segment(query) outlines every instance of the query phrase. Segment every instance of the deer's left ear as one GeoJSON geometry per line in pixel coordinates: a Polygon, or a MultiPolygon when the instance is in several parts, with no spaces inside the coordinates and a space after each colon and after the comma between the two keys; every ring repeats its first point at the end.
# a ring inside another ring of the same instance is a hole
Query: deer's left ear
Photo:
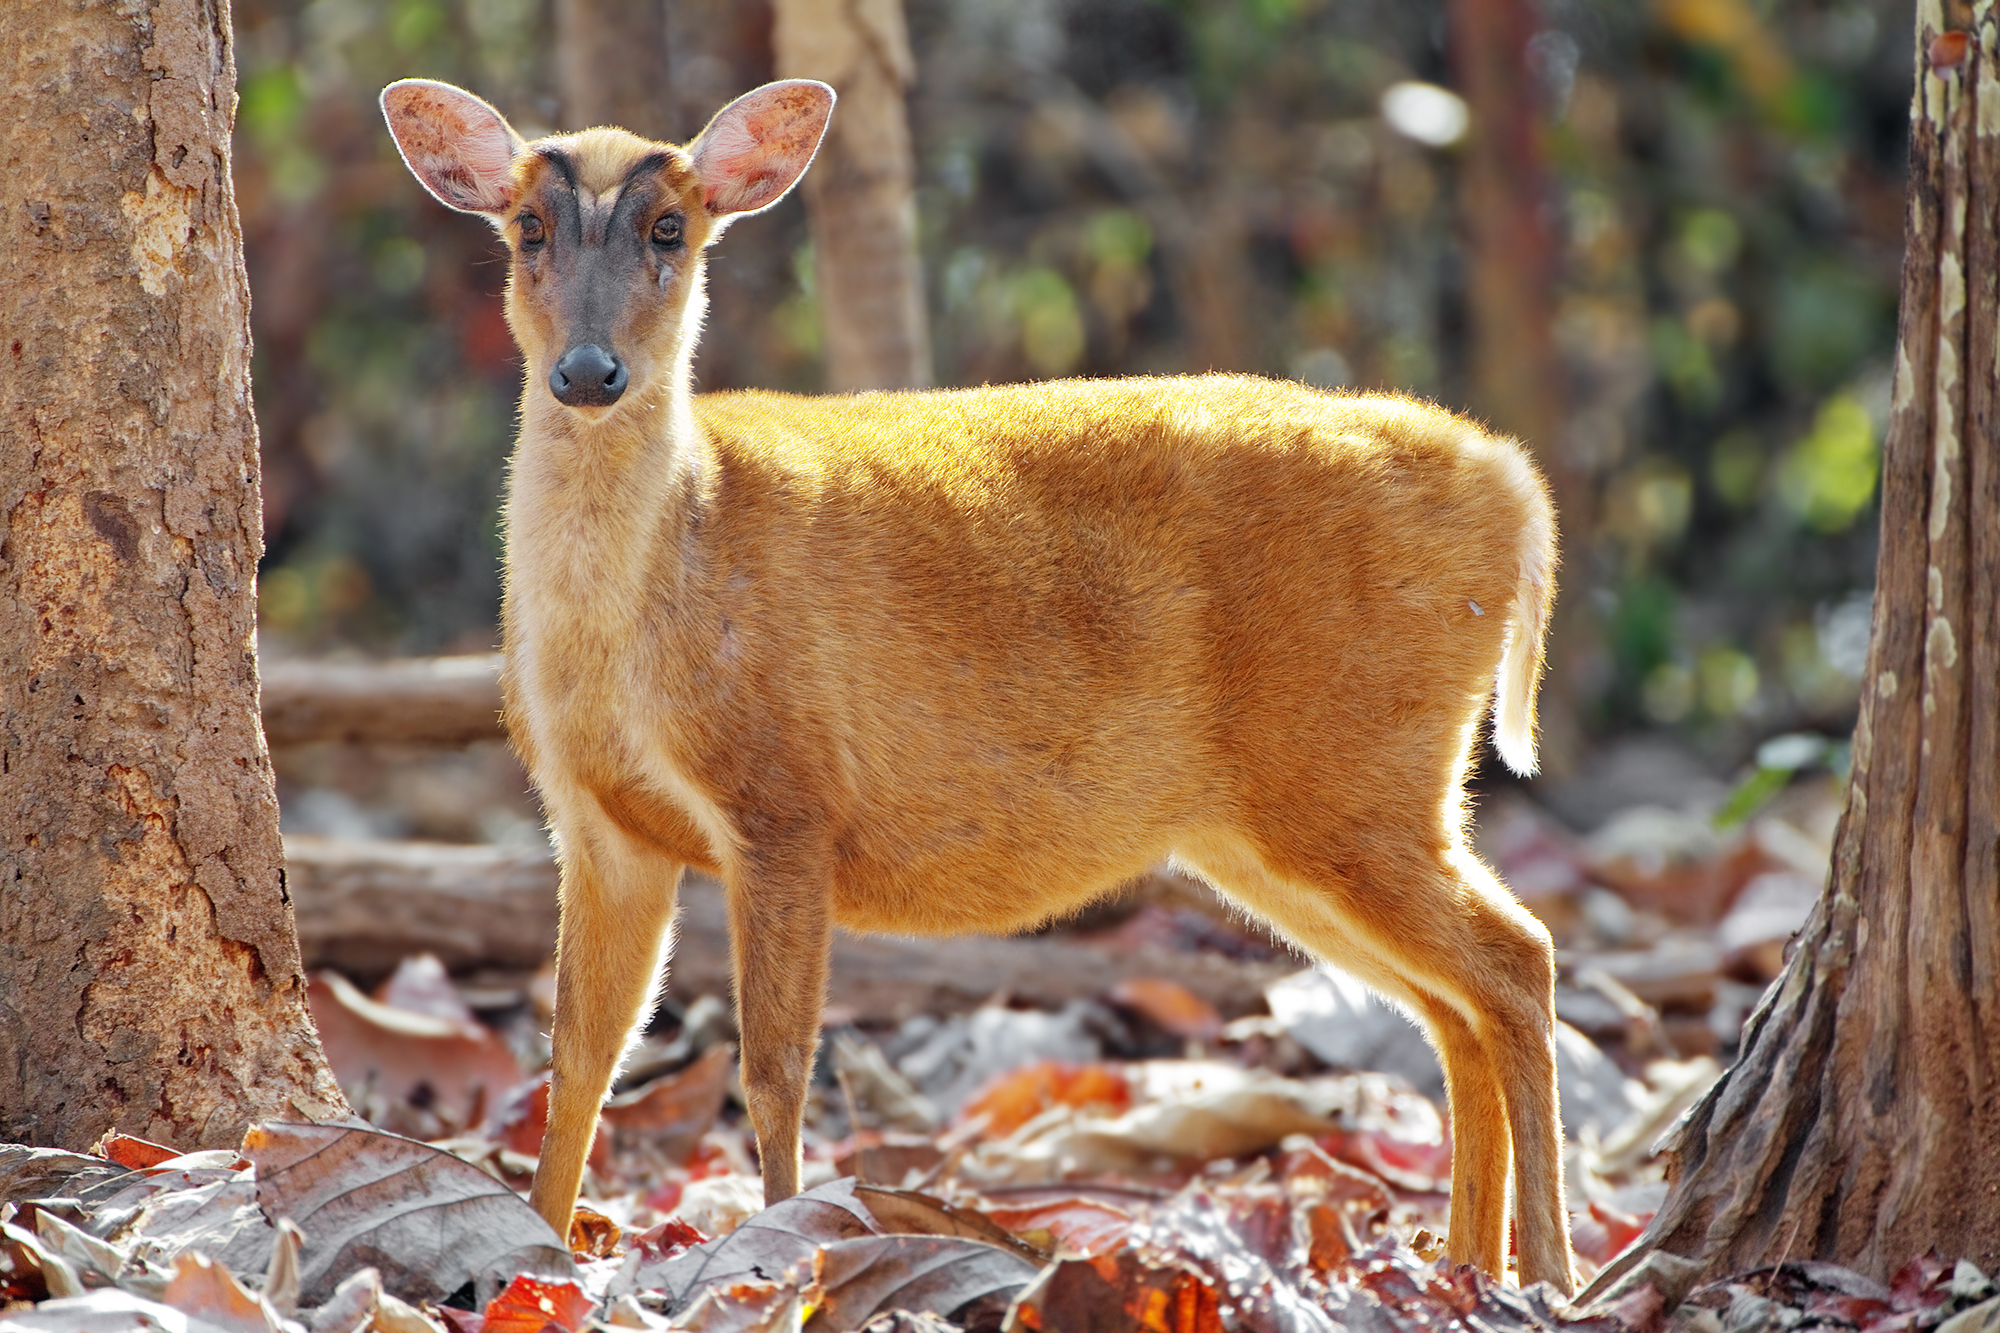
{"type": "Polygon", "coordinates": [[[689,148],[708,211],[718,219],[761,211],[780,200],[810,165],[826,129],[836,100],[833,88],[811,79],[773,82],[742,96],[719,112],[689,148]]]}

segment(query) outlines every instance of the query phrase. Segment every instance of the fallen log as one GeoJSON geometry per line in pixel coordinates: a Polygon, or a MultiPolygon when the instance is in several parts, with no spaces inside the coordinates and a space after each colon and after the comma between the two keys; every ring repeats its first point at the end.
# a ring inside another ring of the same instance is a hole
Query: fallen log
{"type": "MultiPolygon", "coordinates": [[[[454,971],[482,967],[534,968],[553,951],[557,918],[555,865],[548,852],[477,845],[357,841],[295,836],[286,838],[287,881],[307,966],[336,968],[362,979],[386,975],[403,956],[429,950],[454,971]]],[[[898,1022],[915,1014],[965,1012],[1000,994],[1047,1008],[1100,995],[1122,980],[1144,976],[1171,978],[1215,1006],[1225,1018],[1264,1011],[1263,987],[1301,966],[1294,958],[1257,963],[1151,946],[1113,947],[1060,935],[1000,938],[977,936],[921,939],[835,933],[829,1000],[861,1021],[898,1022]]],[[[719,884],[692,873],[684,879],[670,987],[681,998],[731,992],[726,909],[719,884]]]]}
{"type": "Polygon", "coordinates": [[[272,661],[262,667],[261,710],[267,739],[274,747],[324,741],[405,743],[450,746],[503,737],[499,680],[501,654],[331,664],[313,660],[272,661]]]}

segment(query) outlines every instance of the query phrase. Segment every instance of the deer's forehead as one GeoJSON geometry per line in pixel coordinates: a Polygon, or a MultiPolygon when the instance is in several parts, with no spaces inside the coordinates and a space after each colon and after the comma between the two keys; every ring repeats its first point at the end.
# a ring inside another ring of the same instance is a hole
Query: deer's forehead
{"type": "Polygon", "coordinates": [[[650,141],[618,129],[599,129],[537,141],[516,161],[517,185],[522,197],[554,189],[572,193],[586,213],[611,208],[630,188],[639,187],[654,193],[669,192],[686,198],[694,193],[694,174],[689,154],[677,146],[650,141]]]}

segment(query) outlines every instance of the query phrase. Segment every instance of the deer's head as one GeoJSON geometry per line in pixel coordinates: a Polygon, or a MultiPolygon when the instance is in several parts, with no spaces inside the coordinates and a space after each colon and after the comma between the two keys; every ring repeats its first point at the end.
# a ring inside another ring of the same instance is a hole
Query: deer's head
{"type": "Polygon", "coordinates": [[[431,194],[450,208],[485,216],[505,238],[513,257],[505,313],[527,362],[531,397],[542,377],[557,404],[594,421],[685,371],[702,312],[703,251],[733,218],[770,207],[792,187],[814,156],[831,114],[835,93],[822,83],[800,80],[771,83],[732,102],[687,146],[653,142],[617,128],[600,128],[524,142],[493,107],[463,89],[414,78],[391,84],[380,95],[386,121],[407,166],[431,194]]]}

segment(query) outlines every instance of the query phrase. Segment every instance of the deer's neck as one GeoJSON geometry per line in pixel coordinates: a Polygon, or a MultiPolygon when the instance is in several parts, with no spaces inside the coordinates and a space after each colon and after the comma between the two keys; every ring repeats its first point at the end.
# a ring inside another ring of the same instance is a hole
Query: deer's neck
{"type": "Polygon", "coordinates": [[[506,637],[510,653],[553,639],[594,656],[635,642],[641,619],[688,601],[694,573],[683,555],[700,522],[695,510],[713,466],[712,447],[695,419],[685,379],[677,379],[593,425],[559,406],[531,380],[523,407],[522,430],[511,468],[506,520],[506,637]]]}

